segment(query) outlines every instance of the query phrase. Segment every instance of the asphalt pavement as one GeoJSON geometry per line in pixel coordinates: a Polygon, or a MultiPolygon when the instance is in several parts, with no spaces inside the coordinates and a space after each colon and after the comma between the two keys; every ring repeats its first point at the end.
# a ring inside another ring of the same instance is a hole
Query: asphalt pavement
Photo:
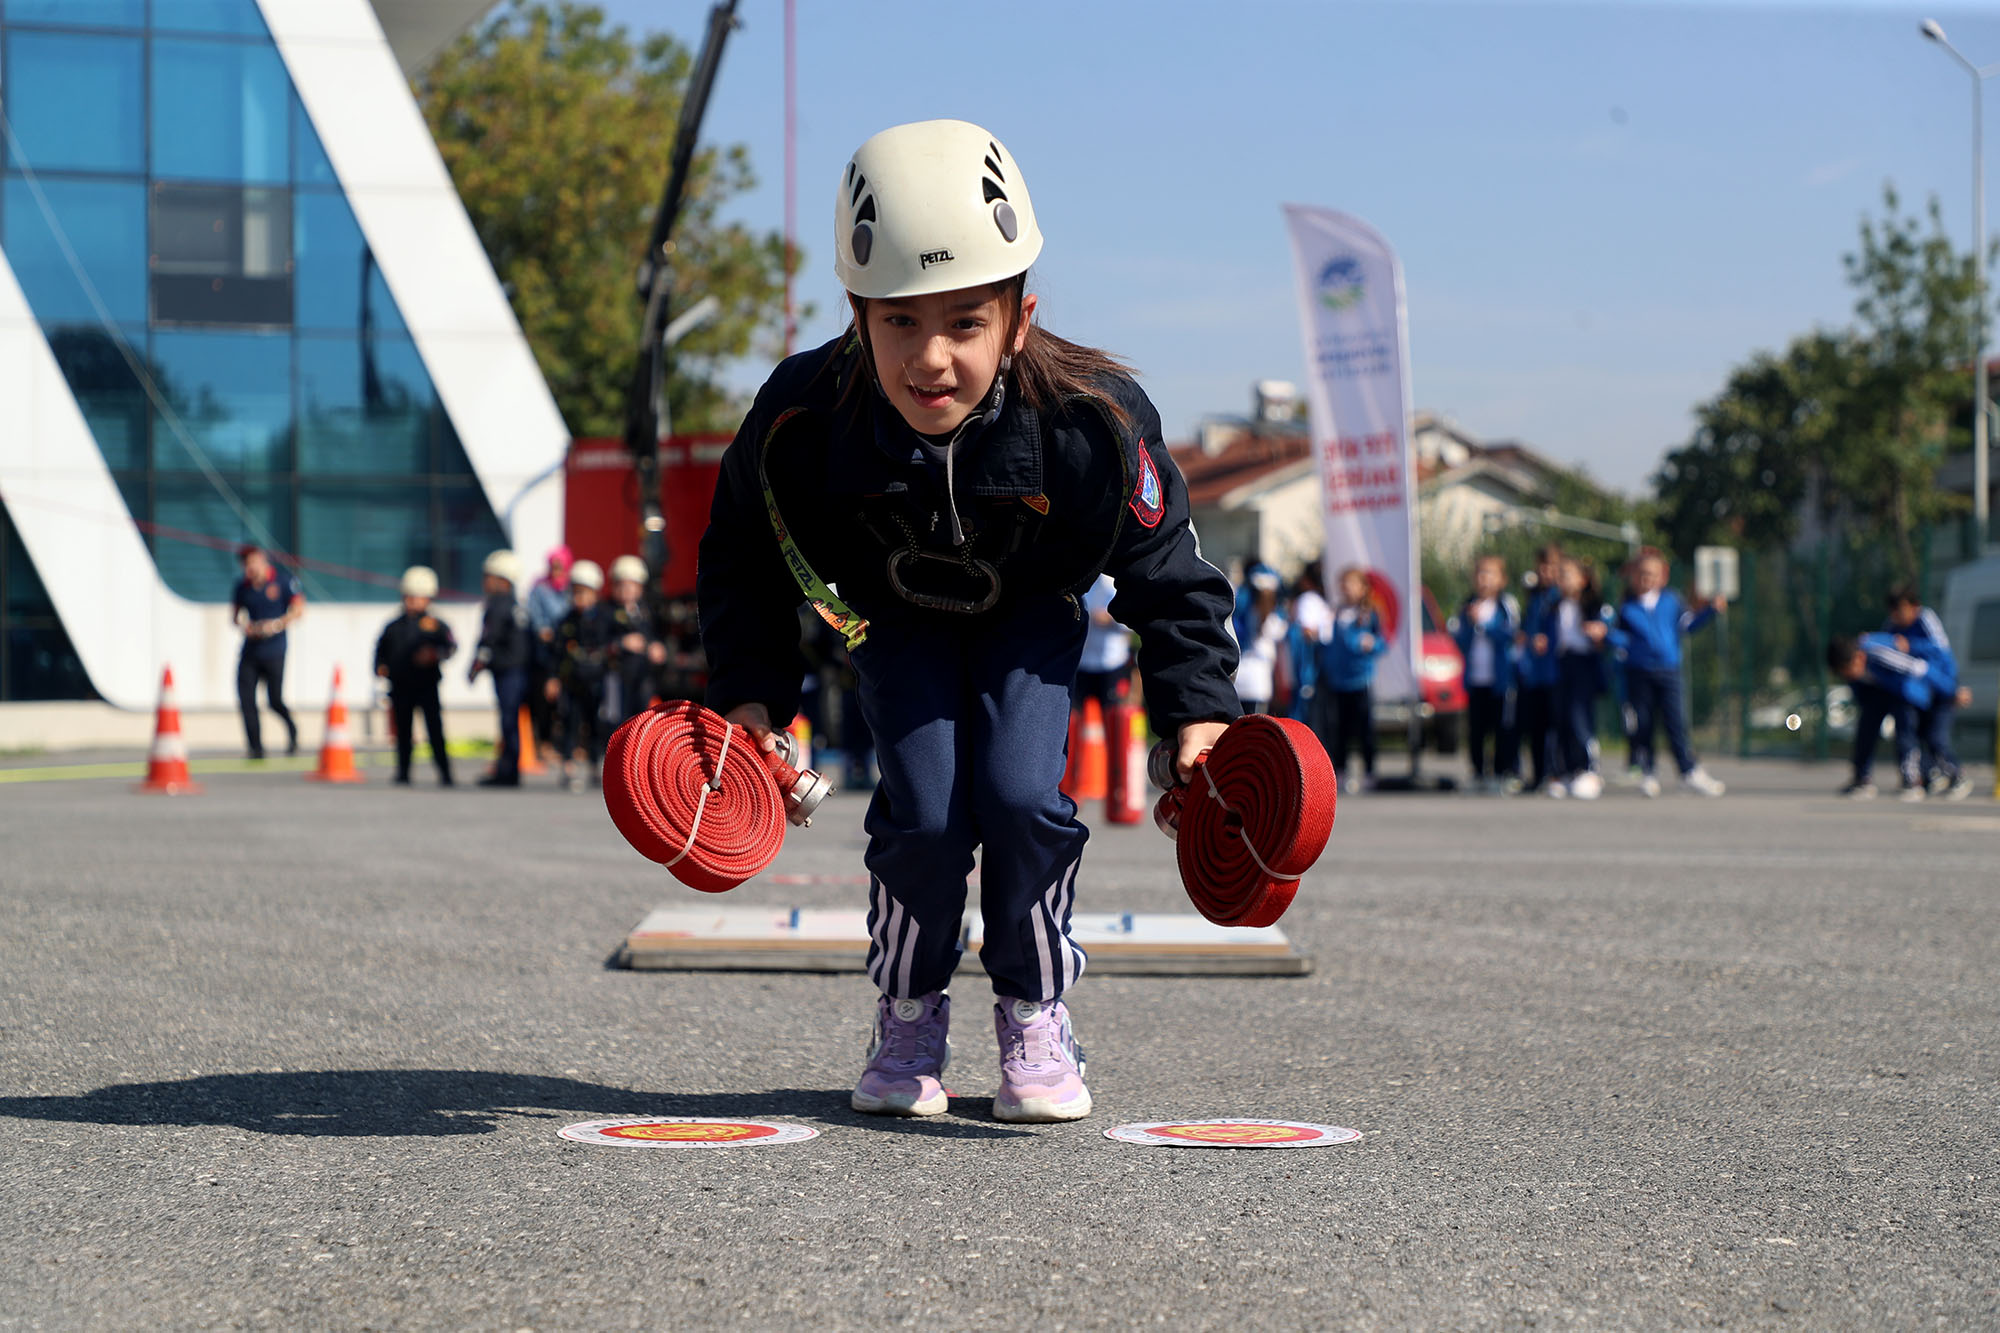
{"type": "MultiPolygon", "coordinates": [[[[845,1107],[866,1039],[872,992],[859,975],[633,973],[606,966],[622,936],[652,907],[696,898],[624,846],[593,793],[394,790],[381,780],[329,790],[288,772],[208,774],[202,797],[142,797],[119,779],[8,783],[0,802],[0,1328],[1517,1328],[1991,1328],[2000,1324],[2000,910],[2000,809],[1984,797],[1959,805],[1842,802],[1835,768],[1723,763],[1730,797],[1582,802],[1389,793],[1343,799],[1329,852],[1282,924],[1318,966],[1304,979],[1085,978],[1071,998],[1099,1109],[1082,1124],[1015,1128],[991,1120],[994,1058],[983,976],[960,973],[953,1111],[924,1122],[862,1118],[845,1107]],[[562,1125],[622,1115],[754,1115],[819,1129],[812,1141],[756,1148],[609,1148],[561,1140],[562,1125]],[[1349,1146],[1283,1151],[1139,1148],[1101,1137],[1116,1122],[1232,1115],[1332,1123],[1364,1132],[1349,1146]]],[[[778,906],[858,905],[861,797],[840,795],[810,830],[792,832],[774,872],[828,882],[745,885],[729,901],[778,906]]],[[[1147,826],[1096,830],[1078,888],[1080,910],[1179,910],[1170,844],[1147,826]]]]}

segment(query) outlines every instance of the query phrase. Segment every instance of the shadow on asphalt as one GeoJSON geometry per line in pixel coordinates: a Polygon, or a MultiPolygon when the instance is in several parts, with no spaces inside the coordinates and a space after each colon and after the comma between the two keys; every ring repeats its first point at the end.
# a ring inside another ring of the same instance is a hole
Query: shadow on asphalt
{"type": "Polygon", "coordinates": [[[507,1119],[555,1119],[557,1112],[584,1120],[619,1116],[786,1117],[879,1132],[976,1139],[1024,1137],[1026,1131],[950,1118],[901,1119],[859,1115],[847,1106],[847,1089],[780,1089],[757,1092],[679,1094],[638,1091],[564,1078],[485,1071],[391,1069],[219,1074],[165,1082],[114,1084],[77,1096],[0,1097],[0,1117],[111,1125],[228,1125],[265,1134],[315,1136],[443,1136],[490,1133],[507,1119]]]}

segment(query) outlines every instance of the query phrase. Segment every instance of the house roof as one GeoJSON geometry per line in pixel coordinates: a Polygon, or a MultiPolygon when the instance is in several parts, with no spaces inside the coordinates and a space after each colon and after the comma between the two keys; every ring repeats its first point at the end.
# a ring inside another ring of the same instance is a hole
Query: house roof
{"type": "Polygon", "coordinates": [[[1196,442],[1169,446],[1169,452],[1186,480],[1192,507],[1228,503],[1231,497],[1248,488],[1252,494],[1293,480],[1302,466],[1310,469],[1311,445],[1306,433],[1291,430],[1281,433],[1255,432],[1246,429],[1216,452],[1206,453],[1196,442]]]}

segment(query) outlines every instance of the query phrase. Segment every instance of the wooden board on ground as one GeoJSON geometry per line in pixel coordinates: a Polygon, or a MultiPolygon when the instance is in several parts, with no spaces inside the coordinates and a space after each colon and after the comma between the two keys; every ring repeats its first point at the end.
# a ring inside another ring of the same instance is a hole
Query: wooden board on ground
{"type": "MultiPolygon", "coordinates": [[[[631,931],[615,956],[616,965],[637,970],[770,971],[859,972],[864,966],[868,942],[865,910],[668,907],[655,910],[631,931]]],[[[1072,918],[1072,936],[1087,951],[1091,973],[1134,975],[1303,975],[1311,971],[1311,960],[1298,952],[1279,927],[1231,928],[1216,926],[1193,914],[1077,913],[1072,918]]],[[[970,954],[979,948],[981,924],[975,917],[962,940],[970,954]]]]}

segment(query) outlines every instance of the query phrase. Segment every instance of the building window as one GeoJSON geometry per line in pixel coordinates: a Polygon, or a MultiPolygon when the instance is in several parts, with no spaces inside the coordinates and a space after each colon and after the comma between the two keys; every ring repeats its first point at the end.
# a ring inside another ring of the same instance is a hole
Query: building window
{"type": "Polygon", "coordinates": [[[105,27],[139,29],[145,27],[145,0],[5,0],[0,16],[14,24],[48,24],[71,28],[84,27],[105,27]]]}
{"type": "Polygon", "coordinates": [[[282,185],[290,180],[290,83],[275,47],[261,44],[160,38],[152,42],[152,172],[161,177],[282,185]]]}
{"type": "Polygon", "coordinates": [[[39,192],[20,174],[9,174],[0,193],[0,209],[4,209],[6,254],[31,308],[44,324],[73,321],[97,323],[100,302],[112,321],[142,323],[146,318],[146,218],[144,186],[138,182],[95,179],[38,178],[39,192]]]}
{"type": "Polygon", "coordinates": [[[9,165],[40,171],[135,173],[145,170],[145,139],[143,127],[141,42],[136,38],[17,30],[7,40],[3,81],[6,112],[20,145],[19,159],[9,165]]]}
{"type": "Polygon", "coordinates": [[[263,187],[192,185],[160,182],[152,190],[152,313],[154,324],[291,325],[293,313],[291,196],[288,190],[263,187]]]}
{"type": "Polygon", "coordinates": [[[55,612],[54,606],[4,506],[0,506],[0,700],[42,701],[98,698],[55,612]]]}

